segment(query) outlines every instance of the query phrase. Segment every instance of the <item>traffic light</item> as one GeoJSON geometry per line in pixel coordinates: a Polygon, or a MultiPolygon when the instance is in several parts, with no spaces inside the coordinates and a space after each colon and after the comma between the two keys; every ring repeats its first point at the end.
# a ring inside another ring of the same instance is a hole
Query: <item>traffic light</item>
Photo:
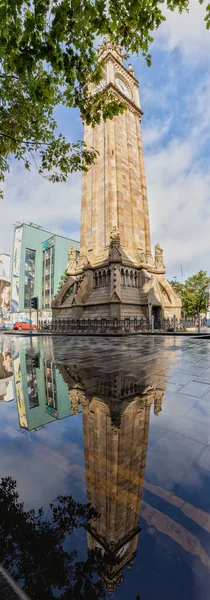
{"type": "Polygon", "coordinates": [[[40,368],[40,353],[36,353],[38,354],[34,354],[32,357],[32,364],[33,368],[40,368]]]}
{"type": "Polygon", "coordinates": [[[36,311],[38,308],[38,297],[32,297],[31,300],[31,308],[35,309],[36,311]]]}

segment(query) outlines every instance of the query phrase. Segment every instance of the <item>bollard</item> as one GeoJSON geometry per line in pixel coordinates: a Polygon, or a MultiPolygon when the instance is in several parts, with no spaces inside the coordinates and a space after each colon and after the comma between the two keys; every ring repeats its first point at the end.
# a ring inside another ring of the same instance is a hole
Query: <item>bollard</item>
{"type": "Polygon", "coordinates": [[[151,318],[151,331],[154,332],[154,315],[152,315],[151,318]]]}
{"type": "Polygon", "coordinates": [[[198,317],[198,334],[200,334],[201,330],[201,316],[199,312],[198,317]]]}
{"type": "Polygon", "coordinates": [[[176,319],[176,315],[174,315],[173,319],[173,323],[174,333],[176,333],[176,326],[177,324],[176,319]]]}

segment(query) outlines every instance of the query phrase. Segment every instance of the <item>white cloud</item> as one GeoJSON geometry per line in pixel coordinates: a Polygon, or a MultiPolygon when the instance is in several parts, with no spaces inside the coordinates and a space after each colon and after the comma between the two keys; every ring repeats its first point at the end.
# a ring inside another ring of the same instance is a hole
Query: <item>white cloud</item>
{"type": "Polygon", "coordinates": [[[4,186],[4,198],[1,202],[0,237],[0,252],[4,252],[11,253],[12,249],[13,229],[13,225],[16,221],[25,222],[32,222],[41,225],[49,231],[62,234],[73,239],[79,239],[80,204],[81,198],[81,173],[76,173],[71,175],[67,183],[51,183],[44,179],[34,170],[28,172],[21,166],[16,163],[11,169],[10,175],[6,175],[6,180],[4,186]]]}
{"type": "MultiPolygon", "coordinates": [[[[185,274],[189,275],[201,268],[210,272],[209,254],[210,250],[210,174],[209,170],[210,112],[210,77],[205,75],[194,83],[193,90],[191,85],[185,88],[180,98],[180,112],[175,115],[173,107],[169,105],[164,122],[164,112],[162,118],[162,130],[159,126],[160,134],[170,121],[170,136],[165,143],[160,135],[155,146],[145,144],[147,132],[143,127],[143,145],[145,149],[145,156],[152,238],[154,244],[158,242],[163,246],[169,277],[180,274],[180,264],[182,262],[185,274]]],[[[154,131],[156,134],[156,118],[151,120],[154,125],[154,131]]],[[[167,96],[167,88],[164,96],[163,102],[167,96]]],[[[151,98],[152,98],[152,86],[150,86],[151,98]]],[[[155,88],[153,92],[155,96],[155,88]]]]}
{"type": "Polygon", "coordinates": [[[167,119],[165,122],[159,121],[155,123],[150,123],[144,127],[144,147],[148,147],[152,145],[154,145],[160,142],[164,136],[168,133],[171,121],[171,119],[167,119]]]}
{"type": "Polygon", "coordinates": [[[181,262],[183,264],[185,272],[191,273],[201,268],[210,270],[209,260],[210,244],[210,174],[208,170],[202,167],[202,162],[197,160],[197,153],[198,149],[193,138],[186,140],[171,140],[164,149],[151,153],[146,154],[146,167],[148,187],[152,237],[155,243],[160,242],[164,249],[166,264],[176,276],[181,262]]]}
{"type": "Polygon", "coordinates": [[[163,50],[168,51],[179,50],[185,63],[189,66],[196,65],[202,60],[207,60],[209,63],[210,39],[210,34],[209,30],[206,30],[206,26],[204,19],[206,12],[207,1],[202,5],[199,4],[199,0],[190,0],[189,5],[189,14],[185,11],[180,15],[177,10],[173,12],[165,9],[164,13],[166,17],[166,21],[162,24],[155,35],[155,43],[159,45],[163,50]]]}
{"type": "Polygon", "coordinates": [[[148,106],[150,109],[155,106],[155,109],[162,109],[167,113],[171,106],[171,103],[174,98],[176,94],[177,86],[177,80],[175,76],[175,73],[171,72],[167,69],[167,84],[163,84],[161,77],[160,78],[158,93],[156,88],[155,90],[152,80],[152,67],[151,70],[151,79],[148,78],[148,72],[146,78],[142,76],[137,69],[136,76],[140,81],[140,90],[141,106],[144,113],[143,123],[148,113],[148,106]]]}

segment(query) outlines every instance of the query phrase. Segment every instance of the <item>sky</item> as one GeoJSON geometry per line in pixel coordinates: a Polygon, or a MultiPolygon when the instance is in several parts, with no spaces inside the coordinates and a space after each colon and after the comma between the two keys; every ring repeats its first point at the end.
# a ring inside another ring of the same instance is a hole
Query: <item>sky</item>
{"type": "MultiPolygon", "coordinates": [[[[149,69],[141,57],[134,56],[130,59],[139,83],[141,106],[144,113],[142,121],[142,131],[149,204],[152,241],[153,246],[159,242],[164,251],[164,258],[169,279],[176,277],[180,280],[181,266],[185,278],[202,269],[210,273],[210,136],[210,33],[206,30],[204,20],[206,2],[201,6],[198,1],[192,0],[190,4],[190,12],[180,15],[176,12],[166,12],[167,19],[155,34],[155,41],[151,47],[152,65],[149,69]]],[[[19,162],[11,161],[11,169],[5,180],[0,222],[0,252],[12,254],[13,225],[16,221],[25,222],[31,221],[53,232],[79,240],[80,222],[81,173],[70,175],[67,183],[53,184],[46,181],[33,169],[28,173],[19,162]]],[[[59,129],[72,141],[83,140],[83,127],[77,110],[58,107],[55,113],[59,129]]]]}

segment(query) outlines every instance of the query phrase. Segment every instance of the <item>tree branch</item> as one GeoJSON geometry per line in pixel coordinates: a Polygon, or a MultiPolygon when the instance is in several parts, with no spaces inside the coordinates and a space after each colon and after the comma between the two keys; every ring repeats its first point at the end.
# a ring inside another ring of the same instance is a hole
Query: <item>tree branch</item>
{"type": "Polygon", "coordinates": [[[51,142],[36,142],[31,140],[31,141],[22,140],[18,140],[18,139],[10,135],[3,132],[0,132],[0,136],[5,137],[6,137],[9,139],[10,139],[18,144],[33,145],[40,145],[49,146],[51,142]]]}
{"type": "Polygon", "coordinates": [[[19,77],[14,75],[0,74],[0,78],[10,78],[15,79],[19,81],[19,77]]]}

